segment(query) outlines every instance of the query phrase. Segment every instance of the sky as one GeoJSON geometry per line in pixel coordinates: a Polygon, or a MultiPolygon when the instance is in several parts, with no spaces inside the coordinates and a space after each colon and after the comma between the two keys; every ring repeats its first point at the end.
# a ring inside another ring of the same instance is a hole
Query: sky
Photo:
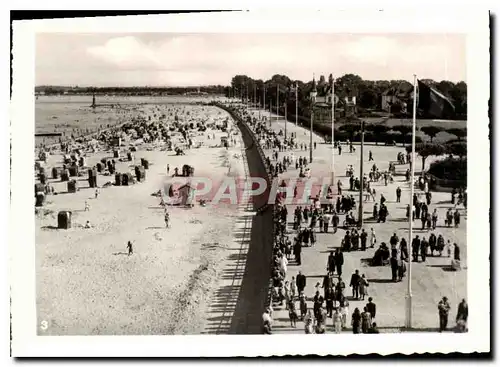
{"type": "Polygon", "coordinates": [[[275,74],[285,74],[293,80],[298,79],[304,81],[312,80],[312,76],[328,75],[341,76],[348,73],[356,74],[367,80],[381,80],[402,79],[412,81],[415,73],[420,79],[449,80],[455,82],[466,81],[466,35],[452,34],[341,34],[330,33],[316,34],[221,34],[141,33],[119,34],[90,33],[86,34],[64,33],[39,33],[36,38],[35,67],[35,85],[122,86],[192,86],[216,84],[229,85],[232,77],[238,74],[244,74],[256,79],[268,80],[275,74]]]}

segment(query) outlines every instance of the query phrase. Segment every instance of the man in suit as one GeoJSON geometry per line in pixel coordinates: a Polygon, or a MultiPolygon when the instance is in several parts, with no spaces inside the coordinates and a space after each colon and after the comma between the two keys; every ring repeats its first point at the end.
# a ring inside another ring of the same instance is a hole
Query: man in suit
{"type": "Polygon", "coordinates": [[[301,273],[303,272],[299,271],[298,276],[297,274],[296,281],[297,288],[299,295],[305,289],[306,283],[306,276],[301,273]]]}
{"type": "Polygon", "coordinates": [[[335,259],[335,265],[337,273],[337,274],[340,278],[342,274],[342,268],[344,261],[344,259],[342,251],[339,249],[336,250],[335,259]]]}
{"type": "Polygon", "coordinates": [[[366,307],[371,316],[372,320],[374,320],[376,315],[376,304],[372,302],[373,300],[373,298],[371,297],[368,298],[368,304],[367,302],[366,307]]]}
{"type": "Polygon", "coordinates": [[[352,294],[354,298],[358,299],[359,297],[359,287],[360,279],[359,270],[355,270],[355,273],[351,275],[350,287],[352,287],[352,294]]]}

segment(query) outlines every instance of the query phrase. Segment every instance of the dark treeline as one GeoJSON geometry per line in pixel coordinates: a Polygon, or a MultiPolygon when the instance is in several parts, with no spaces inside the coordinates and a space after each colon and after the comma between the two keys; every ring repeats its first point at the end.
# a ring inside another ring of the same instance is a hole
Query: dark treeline
{"type": "MultiPolygon", "coordinates": [[[[411,114],[413,101],[412,97],[413,85],[406,80],[363,80],[359,75],[347,74],[334,80],[335,94],[340,99],[337,103],[341,109],[344,97],[356,97],[356,108],[359,116],[368,115],[372,112],[383,110],[384,98],[391,101],[390,113],[397,117],[411,114]]],[[[237,75],[232,78],[231,86],[226,88],[226,96],[254,99],[258,102],[262,101],[265,89],[266,100],[264,104],[269,105],[270,101],[275,107],[277,99],[277,89],[280,89],[279,95],[280,105],[288,100],[289,108],[295,109],[295,97],[288,89],[298,84],[299,116],[309,117],[310,113],[310,105],[309,94],[313,88],[313,81],[304,82],[299,80],[292,80],[286,76],[277,74],[267,81],[253,79],[245,75],[237,75]]],[[[455,83],[443,80],[439,82],[428,79],[420,79],[427,85],[437,90],[450,99],[455,107],[456,119],[467,120],[467,84],[462,81],[455,83]]],[[[316,80],[318,96],[324,96],[329,94],[332,76],[331,74],[327,80],[323,75],[316,80]]],[[[421,113],[418,118],[426,118],[421,113]]]]}
{"type": "Polygon", "coordinates": [[[35,87],[35,94],[56,95],[64,94],[73,95],[89,95],[95,93],[98,95],[106,94],[111,95],[146,96],[163,95],[172,95],[195,94],[199,92],[202,94],[221,95],[225,93],[227,89],[227,87],[220,85],[209,85],[211,86],[189,87],[150,87],[146,86],[142,87],[90,87],[68,86],[39,86],[35,87]]]}

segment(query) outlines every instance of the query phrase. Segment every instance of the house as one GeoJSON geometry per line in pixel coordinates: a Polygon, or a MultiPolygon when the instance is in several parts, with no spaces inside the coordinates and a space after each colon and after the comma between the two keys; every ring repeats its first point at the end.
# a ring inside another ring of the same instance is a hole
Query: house
{"type": "Polygon", "coordinates": [[[393,112],[393,106],[398,105],[398,112],[406,113],[408,102],[412,99],[413,95],[413,86],[408,83],[401,83],[397,88],[395,87],[390,88],[382,93],[381,100],[381,109],[388,112],[393,112]]]}
{"type": "MultiPolygon", "coordinates": [[[[357,112],[356,105],[357,100],[356,99],[357,91],[348,89],[347,88],[343,90],[336,90],[334,95],[335,103],[335,119],[352,116],[357,112]]],[[[319,123],[331,123],[331,112],[332,102],[331,87],[326,86],[323,88],[319,88],[315,105],[315,121],[319,123]]]]}

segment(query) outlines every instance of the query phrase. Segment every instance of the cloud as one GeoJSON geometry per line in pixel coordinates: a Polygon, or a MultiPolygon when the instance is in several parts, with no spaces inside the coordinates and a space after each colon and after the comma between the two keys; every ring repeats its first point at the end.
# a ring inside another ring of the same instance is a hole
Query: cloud
{"type": "Polygon", "coordinates": [[[428,78],[458,80],[465,78],[465,38],[457,36],[396,34],[391,35],[333,34],[137,34],[105,35],[91,36],[70,35],[55,38],[45,37],[37,43],[37,83],[50,83],[50,79],[58,78],[55,71],[70,78],[67,83],[94,84],[108,85],[130,83],[137,85],[176,85],[227,84],[235,74],[246,74],[254,78],[268,79],[274,74],[284,74],[293,79],[310,80],[313,74],[320,75],[354,73],[366,79],[411,79],[414,73],[428,78]],[[52,57],[51,55],[72,55],[69,57],[52,57]]]}
{"type": "Polygon", "coordinates": [[[87,51],[90,55],[100,60],[114,65],[120,68],[137,68],[137,69],[153,67],[158,67],[160,61],[157,56],[158,56],[151,48],[139,41],[136,37],[130,36],[114,38],[109,40],[102,46],[89,47],[87,51]]]}

